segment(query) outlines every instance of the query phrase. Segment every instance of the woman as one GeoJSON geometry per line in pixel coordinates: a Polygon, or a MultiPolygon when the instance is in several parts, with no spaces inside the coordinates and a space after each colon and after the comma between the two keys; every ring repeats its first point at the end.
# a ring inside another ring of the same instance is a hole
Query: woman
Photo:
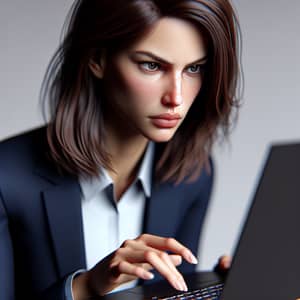
{"type": "Polygon", "coordinates": [[[25,298],[56,299],[87,299],[95,295],[103,295],[117,288],[129,286],[163,276],[176,289],[186,291],[187,287],[181,274],[194,271],[200,233],[212,186],[213,170],[210,152],[219,127],[227,135],[233,110],[237,103],[235,96],[238,76],[238,25],[230,2],[223,0],[83,0],[75,2],[69,17],[65,36],[48,69],[41,94],[44,102],[49,105],[49,121],[47,126],[2,142],[0,146],[0,266],[0,298],[4,300],[25,298]]]}

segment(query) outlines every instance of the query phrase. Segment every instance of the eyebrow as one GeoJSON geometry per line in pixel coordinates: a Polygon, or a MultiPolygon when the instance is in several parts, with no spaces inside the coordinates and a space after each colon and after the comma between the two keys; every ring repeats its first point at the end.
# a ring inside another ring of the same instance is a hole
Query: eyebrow
{"type": "MultiPolygon", "coordinates": [[[[151,52],[145,51],[136,51],[132,54],[137,55],[141,55],[148,56],[148,57],[157,61],[163,64],[167,64],[171,65],[172,63],[158,56],[151,52]]],[[[193,65],[199,63],[205,63],[207,61],[207,57],[205,54],[205,56],[192,62],[187,64],[188,65],[193,65]]]]}

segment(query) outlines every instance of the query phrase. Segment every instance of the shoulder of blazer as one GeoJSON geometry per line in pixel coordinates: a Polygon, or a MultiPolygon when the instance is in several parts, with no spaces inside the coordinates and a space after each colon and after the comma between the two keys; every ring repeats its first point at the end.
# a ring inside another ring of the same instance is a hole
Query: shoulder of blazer
{"type": "Polygon", "coordinates": [[[22,176],[22,178],[31,177],[33,174],[43,178],[47,181],[54,184],[64,182],[69,179],[74,180],[74,179],[71,175],[65,176],[61,175],[53,162],[50,158],[49,146],[47,141],[46,126],[44,126],[20,134],[16,136],[7,139],[0,142],[0,185],[3,178],[8,180],[22,176]]]}
{"type": "Polygon", "coordinates": [[[37,160],[41,158],[45,152],[45,128],[40,128],[27,132],[21,134],[7,139],[0,142],[0,162],[1,168],[0,172],[4,170],[6,176],[11,173],[15,174],[27,170],[33,170],[37,160]]]}

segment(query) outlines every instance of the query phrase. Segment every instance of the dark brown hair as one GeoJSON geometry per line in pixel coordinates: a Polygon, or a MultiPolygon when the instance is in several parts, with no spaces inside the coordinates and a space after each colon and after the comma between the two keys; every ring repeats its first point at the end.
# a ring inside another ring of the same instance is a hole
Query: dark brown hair
{"type": "Polygon", "coordinates": [[[179,18],[193,23],[204,36],[207,42],[208,59],[201,89],[181,126],[169,142],[161,144],[162,153],[156,166],[156,176],[159,181],[172,180],[179,182],[186,178],[191,179],[198,175],[207,162],[213,144],[220,132],[223,137],[227,137],[232,123],[232,117],[239,102],[237,95],[240,75],[239,53],[240,45],[239,25],[230,1],[225,0],[81,0],[74,3],[65,24],[65,31],[61,45],[50,62],[41,91],[41,98],[44,103],[44,113],[48,102],[50,117],[47,133],[52,158],[61,169],[74,175],[97,176],[100,166],[111,170],[110,156],[105,147],[105,128],[103,124],[103,105],[99,85],[89,68],[88,63],[103,51],[111,55],[128,47],[148,32],[159,19],[166,16],[179,18]]]}

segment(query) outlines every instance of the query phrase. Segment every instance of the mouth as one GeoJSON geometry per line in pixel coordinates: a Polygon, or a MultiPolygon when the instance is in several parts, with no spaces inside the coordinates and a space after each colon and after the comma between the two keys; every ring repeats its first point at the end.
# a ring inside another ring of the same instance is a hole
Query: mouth
{"type": "Polygon", "coordinates": [[[158,128],[164,129],[172,128],[176,127],[179,122],[181,118],[182,117],[178,114],[172,114],[167,113],[163,114],[152,116],[150,118],[153,125],[158,128]]]}

